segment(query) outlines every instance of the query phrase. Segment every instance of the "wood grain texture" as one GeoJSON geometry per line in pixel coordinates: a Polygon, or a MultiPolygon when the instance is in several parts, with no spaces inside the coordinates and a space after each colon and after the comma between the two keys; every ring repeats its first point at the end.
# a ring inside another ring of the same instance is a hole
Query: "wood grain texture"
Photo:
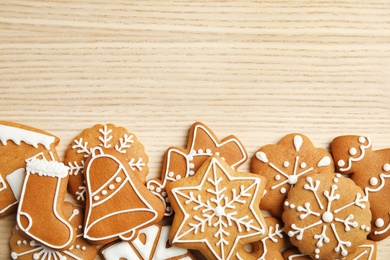
{"type": "MultiPolygon", "coordinates": [[[[244,143],[250,156],[261,146],[276,142],[288,132],[301,132],[310,137],[316,146],[328,149],[331,141],[335,136],[345,134],[362,134],[371,136],[375,150],[390,146],[390,1],[384,1],[175,1],[34,1],[12,1],[2,0],[0,6],[0,118],[39,127],[60,137],[59,155],[63,155],[72,138],[84,129],[96,123],[113,123],[127,127],[144,145],[149,156],[150,177],[159,176],[163,152],[171,145],[184,147],[189,126],[195,121],[203,121],[221,137],[234,134],[244,143]]],[[[0,259],[9,256],[8,242],[14,221],[14,215],[0,219],[0,259]]],[[[378,259],[390,259],[390,239],[379,242],[378,259]]],[[[240,170],[248,170],[248,162],[240,170]]]]}

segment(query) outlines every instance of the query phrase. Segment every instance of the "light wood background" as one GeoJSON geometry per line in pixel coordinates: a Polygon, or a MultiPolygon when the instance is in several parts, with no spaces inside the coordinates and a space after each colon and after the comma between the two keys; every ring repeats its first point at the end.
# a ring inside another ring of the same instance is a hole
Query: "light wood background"
{"type": "MultiPolygon", "coordinates": [[[[327,148],[335,136],[345,134],[361,134],[371,136],[375,150],[390,147],[390,1],[290,1],[286,0],[256,1],[104,1],[97,0],[76,1],[13,1],[1,0],[0,5],[0,118],[41,128],[61,137],[59,152],[62,157],[73,136],[96,123],[112,123],[124,126],[137,135],[149,154],[150,177],[159,176],[163,152],[171,145],[185,146],[189,126],[195,121],[203,121],[221,138],[233,133],[242,141],[251,157],[258,148],[266,144],[276,142],[287,133],[300,132],[309,136],[317,147],[327,148]]],[[[14,221],[14,215],[0,219],[0,259],[9,257],[8,241],[14,221]]],[[[378,259],[390,259],[390,239],[379,242],[378,259]]],[[[247,163],[240,170],[248,170],[247,163]]]]}

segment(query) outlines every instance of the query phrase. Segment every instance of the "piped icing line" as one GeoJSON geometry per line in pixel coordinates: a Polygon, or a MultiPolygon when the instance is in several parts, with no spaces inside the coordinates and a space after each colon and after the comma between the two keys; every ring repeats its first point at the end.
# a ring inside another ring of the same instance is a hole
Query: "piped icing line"
{"type": "Polygon", "coordinates": [[[26,171],[27,171],[33,174],[37,174],[40,176],[56,177],[63,178],[67,176],[68,175],[69,167],[64,165],[63,163],[55,161],[48,161],[44,159],[38,159],[34,158],[30,160],[27,160],[26,167],[26,171]]]}
{"type": "Polygon", "coordinates": [[[17,145],[19,145],[23,142],[37,148],[39,144],[43,145],[47,149],[49,150],[51,145],[56,141],[54,136],[47,135],[40,133],[16,127],[0,124],[0,140],[3,145],[6,146],[9,140],[13,142],[17,145]]]}
{"type": "Polygon", "coordinates": [[[362,140],[363,141],[367,140],[367,145],[360,145],[359,147],[361,151],[361,155],[360,156],[356,158],[350,157],[348,159],[348,163],[346,167],[343,167],[345,162],[341,160],[338,163],[339,167],[339,170],[342,172],[348,171],[352,167],[352,163],[355,162],[359,161],[363,159],[365,155],[365,150],[370,147],[371,147],[371,142],[370,138],[367,137],[359,137],[359,142],[363,144],[362,140]],[[342,162],[341,166],[339,163],[342,162]],[[364,140],[362,139],[364,138],[364,140]]]}

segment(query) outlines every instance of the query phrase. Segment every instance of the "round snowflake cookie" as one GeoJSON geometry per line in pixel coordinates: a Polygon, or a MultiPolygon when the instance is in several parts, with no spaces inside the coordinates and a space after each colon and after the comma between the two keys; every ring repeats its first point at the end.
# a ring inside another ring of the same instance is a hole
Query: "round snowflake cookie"
{"type": "Polygon", "coordinates": [[[299,180],[294,187],[289,192],[286,200],[284,204],[284,211],[282,217],[285,224],[285,232],[290,238],[291,243],[298,247],[301,252],[308,255],[314,259],[342,259],[350,254],[355,252],[365,241],[367,235],[370,231],[371,214],[368,199],[361,188],[355,185],[353,181],[344,177],[340,174],[326,173],[307,176],[299,180]]]}
{"type": "Polygon", "coordinates": [[[125,155],[127,161],[131,169],[140,180],[144,183],[146,183],[146,177],[148,173],[148,157],[144,150],[144,146],[139,142],[136,136],[123,127],[119,127],[112,124],[96,124],[93,127],[86,129],[79,135],[74,138],[66,151],[65,159],[64,163],[70,168],[68,190],[79,203],[85,202],[86,192],[84,176],[84,163],[91,153],[92,148],[97,147],[101,147],[109,149],[114,149],[125,155]]]}

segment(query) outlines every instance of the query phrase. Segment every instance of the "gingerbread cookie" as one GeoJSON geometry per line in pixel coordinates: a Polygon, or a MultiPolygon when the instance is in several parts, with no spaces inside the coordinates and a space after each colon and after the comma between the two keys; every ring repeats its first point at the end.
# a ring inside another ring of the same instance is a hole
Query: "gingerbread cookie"
{"type": "Polygon", "coordinates": [[[286,233],[290,238],[291,243],[299,248],[303,254],[307,254],[314,259],[330,259],[343,258],[355,252],[359,246],[363,244],[370,229],[371,214],[368,201],[362,189],[354,184],[352,180],[344,177],[340,174],[335,174],[327,172],[320,174],[314,174],[300,179],[290,191],[284,204],[283,220],[285,224],[284,228],[286,233]]]}
{"type": "Polygon", "coordinates": [[[173,182],[168,183],[167,188],[169,200],[175,213],[170,236],[170,242],[176,246],[199,250],[207,259],[229,259],[237,257],[237,252],[246,244],[260,240],[266,236],[267,228],[259,206],[265,185],[265,178],[254,174],[237,172],[219,156],[215,155],[205,161],[194,176],[189,177],[173,182]]]}
{"type": "Polygon", "coordinates": [[[315,148],[310,140],[305,135],[293,133],[285,136],[276,144],[267,145],[259,149],[255,154],[251,162],[251,172],[259,174],[267,178],[266,192],[262,200],[261,205],[261,209],[269,210],[272,215],[280,218],[283,211],[283,203],[286,197],[287,193],[295,184],[300,178],[304,178],[308,175],[318,173],[323,170],[328,170],[333,171],[334,167],[331,155],[325,150],[319,148],[315,148]]]}
{"type": "Polygon", "coordinates": [[[67,220],[63,208],[67,185],[69,168],[62,163],[52,160],[46,160],[46,158],[38,154],[37,156],[27,160],[26,167],[26,176],[24,180],[16,218],[19,229],[34,240],[53,249],[61,249],[68,248],[76,240],[76,234],[71,224],[67,220]]]}
{"type": "Polygon", "coordinates": [[[264,217],[265,221],[268,228],[268,232],[267,236],[260,240],[251,244],[245,245],[237,254],[237,259],[248,260],[265,260],[269,259],[278,260],[284,260],[283,256],[281,252],[285,245],[286,240],[286,236],[284,232],[283,226],[283,222],[275,218],[271,217],[264,217]]]}
{"type": "Polygon", "coordinates": [[[32,239],[24,234],[16,225],[10,240],[11,254],[12,259],[26,260],[33,259],[39,260],[56,259],[93,260],[97,254],[96,246],[90,245],[83,237],[83,221],[84,219],[82,209],[74,206],[69,202],[65,202],[63,206],[64,213],[68,222],[77,230],[77,238],[74,244],[69,247],[70,248],[59,250],[50,248],[37,241],[32,239]]]}
{"type": "Polygon", "coordinates": [[[160,199],[150,192],[134,173],[128,163],[126,156],[115,149],[107,149],[97,146],[91,150],[90,156],[86,159],[84,172],[86,184],[87,196],[86,205],[84,237],[93,243],[102,244],[108,243],[117,239],[128,240],[134,239],[139,229],[152,225],[160,221],[164,215],[164,206],[160,199]]]}
{"type": "Polygon", "coordinates": [[[351,178],[359,187],[363,188],[371,204],[372,217],[372,227],[369,236],[371,240],[378,241],[384,239],[390,235],[390,203],[383,203],[383,199],[390,196],[390,149],[372,151],[371,142],[369,138],[361,136],[341,136],[335,138],[332,143],[332,152],[336,165],[337,171],[344,174],[352,174],[351,178]]]}
{"type": "Polygon", "coordinates": [[[156,178],[152,179],[147,182],[147,187],[158,196],[159,196],[166,206],[166,216],[170,216],[173,212],[167,197],[166,188],[167,183],[175,181],[193,175],[206,159],[215,154],[223,157],[228,164],[237,169],[241,165],[247,160],[247,153],[244,147],[237,138],[233,136],[229,136],[221,140],[205,125],[199,122],[195,122],[191,127],[189,132],[187,148],[171,147],[165,153],[161,180],[156,178]]]}
{"type": "Polygon", "coordinates": [[[103,258],[109,260],[118,260],[123,259],[132,260],[136,259],[145,260],[153,259],[158,260],[187,260],[196,259],[188,249],[171,246],[168,243],[171,226],[163,226],[156,224],[140,230],[137,237],[133,240],[128,242],[126,241],[117,242],[103,247],[100,251],[103,258]]]}
{"type": "MultiPolygon", "coordinates": [[[[355,252],[355,253],[350,254],[346,257],[342,259],[344,260],[376,260],[376,256],[377,246],[375,242],[370,240],[366,240],[355,252]]],[[[309,256],[305,254],[300,253],[298,249],[297,248],[293,248],[288,250],[283,253],[283,256],[285,260],[310,260],[313,259],[309,256]]]]}
{"type": "Polygon", "coordinates": [[[138,140],[136,136],[123,127],[119,127],[112,124],[98,124],[90,128],[84,130],[80,135],[76,136],[66,151],[64,163],[71,168],[70,169],[69,185],[68,190],[78,202],[82,203],[85,202],[84,166],[86,158],[90,155],[92,148],[97,147],[109,148],[114,149],[123,154],[124,154],[132,172],[144,183],[146,182],[146,177],[148,173],[148,159],[143,146],[138,140]]]}
{"type": "Polygon", "coordinates": [[[44,131],[28,126],[10,122],[0,121],[0,216],[4,216],[16,212],[17,204],[19,200],[24,177],[25,177],[25,168],[26,164],[25,160],[39,153],[41,153],[46,159],[50,159],[49,153],[58,161],[58,156],[55,149],[60,140],[53,135],[44,131]]]}

